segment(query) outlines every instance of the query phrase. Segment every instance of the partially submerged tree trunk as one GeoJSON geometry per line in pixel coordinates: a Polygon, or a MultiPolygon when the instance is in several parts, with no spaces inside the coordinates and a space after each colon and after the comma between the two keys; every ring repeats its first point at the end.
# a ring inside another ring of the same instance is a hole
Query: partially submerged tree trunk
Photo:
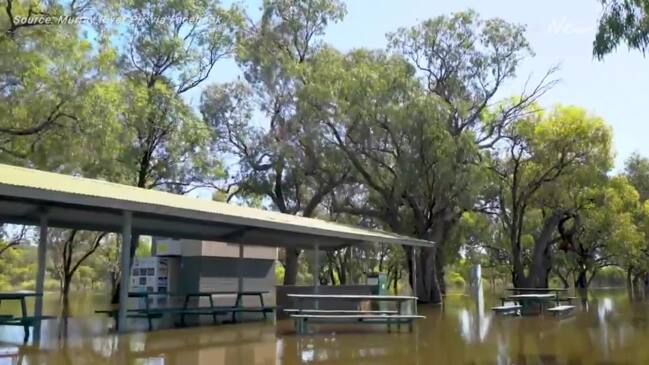
{"type": "Polygon", "coordinates": [[[589,282],[587,278],[587,272],[585,268],[580,268],[577,273],[577,276],[575,282],[575,288],[578,289],[586,289],[588,286],[589,282]]]}
{"type": "Polygon", "coordinates": [[[628,267],[626,271],[626,285],[628,290],[633,290],[633,284],[632,280],[633,274],[633,267],[628,267]]]}
{"type": "Polygon", "coordinates": [[[440,296],[445,295],[446,293],[445,277],[445,273],[444,268],[446,263],[444,253],[442,249],[437,249],[435,253],[435,270],[436,280],[439,286],[440,296]]]}
{"type": "MultiPolygon", "coordinates": [[[[418,301],[426,303],[441,304],[442,302],[442,295],[437,277],[435,253],[436,249],[434,248],[421,248],[417,257],[416,268],[416,276],[417,280],[413,289],[414,293],[418,298],[418,301]]],[[[409,282],[413,283],[413,276],[412,257],[413,251],[412,247],[408,247],[408,252],[409,282]]]]}
{"type": "Polygon", "coordinates": [[[524,267],[522,263],[520,238],[513,240],[513,248],[512,248],[514,264],[513,281],[514,286],[520,288],[548,288],[549,274],[551,267],[551,245],[555,242],[554,233],[562,220],[566,218],[566,212],[562,210],[555,210],[550,216],[546,217],[541,231],[534,241],[534,245],[532,253],[532,261],[529,266],[527,275],[525,275],[524,267]]]}

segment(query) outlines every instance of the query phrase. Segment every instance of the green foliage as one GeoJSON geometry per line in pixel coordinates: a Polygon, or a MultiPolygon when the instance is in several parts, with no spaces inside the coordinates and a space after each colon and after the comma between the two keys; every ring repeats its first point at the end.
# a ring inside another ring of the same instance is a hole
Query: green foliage
{"type": "Polygon", "coordinates": [[[275,265],[275,284],[278,285],[282,285],[284,281],[285,270],[283,265],[282,265],[278,261],[275,265]]]}
{"type": "Polygon", "coordinates": [[[465,279],[462,275],[461,273],[454,271],[449,271],[446,277],[447,283],[456,288],[464,288],[467,284],[465,279]]]}
{"type": "Polygon", "coordinates": [[[33,290],[35,285],[36,265],[36,249],[32,246],[15,246],[5,251],[0,258],[0,291],[15,290],[33,290]]]}
{"type": "Polygon", "coordinates": [[[637,153],[633,153],[625,162],[624,174],[628,177],[629,181],[636,189],[642,202],[646,201],[649,197],[649,159],[641,156],[637,153]]]}
{"type": "Polygon", "coordinates": [[[91,39],[84,36],[80,25],[68,24],[23,26],[9,17],[42,16],[77,15],[82,16],[87,14],[89,6],[74,7],[75,1],[69,7],[57,2],[8,0],[2,6],[3,10],[0,16],[0,47],[3,51],[0,57],[0,146],[0,162],[32,165],[40,168],[71,172],[78,172],[82,167],[115,159],[112,151],[100,149],[116,130],[112,117],[112,112],[116,95],[111,78],[114,73],[115,54],[104,38],[91,39]],[[94,154],[85,153],[90,149],[95,150],[94,154]],[[99,108],[104,109],[102,113],[96,112],[99,108]]]}
{"type": "Polygon", "coordinates": [[[612,166],[611,131],[600,118],[588,114],[585,110],[575,107],[557,106],[548,113],[537,111],[511,125],[509,137],[498,146],[497,152],[493,154],[492,167],[499,191],[494,204],[498,209],[498,218],[503,226],[506,239],[501,247],[510,249],[515,285],[533,287],[547,285],[549,265],[552,245],[561,240],[568,240],[583,228],[579,223],[583,202],[575,199],[581,192],[606,182],[607,174],[612,166]]]}
{"type": "Polygon", "coordinates": [[[649,22],[647,16],[649,12],[649,1],[643,0],[600,0],[603,8],[593,46],[593,52],[595,56],[601,59],[606,55],[613,52],[621,44],[626,44],[629,48],[639,50],[644,54],[649,44],[649,22]]]}

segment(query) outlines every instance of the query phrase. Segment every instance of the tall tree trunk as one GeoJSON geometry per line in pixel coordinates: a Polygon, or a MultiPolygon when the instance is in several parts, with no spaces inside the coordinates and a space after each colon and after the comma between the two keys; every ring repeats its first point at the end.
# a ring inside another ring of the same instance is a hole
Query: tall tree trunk
{"type": "Polygon", "coordinates": [[[398,292],[398,282],[400,278],[401,274],[400,271],[401,271],[398,265],[396,265],[394,269],[393,286],[394,294],[396,295],[400,294],[398,292]]]}
{"type": "Polygon", "coordinates": [[[521,288],[525,287],[530,288],[547,288],[549,280],[549,273],[551,269],[551,253],[550,246],[553,240],[553,236],[561,220],[565,215],[564,210],[557,210],[545,219],[543,227],[539,235],[535,237],[532,255],[532,261],[529,267],[527,276],[525,275],[520,256],[520,241],[513,245],[514,263],[513,283],[515,287],[521,288]]]}
{"type": "Polygon", "coordinates": [[[587,270],[581,266],[578,271],[578,273],[577,277],[575,281],[575,288],[580,289],[586,289],[588,286],[587,274],[587,270]]]}
{"type": "Polygon", "coordinates": [[[288,248],[288,246],[285,250],[286,261],[285,268],[284,281],[283,285],[296,285],[297,276],[298,270],[298,262],[301,250],[294,248],[288,248]]]}
{"type": "Polygon", "coordinates": [[[445,271],[444,272],[445,264],[445,257],[443,249],[437,249],[435,253],[435,266],[436,278],[439,286],[440,294],[444,295],[446,294],[445,271]]]}
{"type": "Polygon", "coordinates": [[[629,267],[626,272],[626,281],[627,289],[629,290],[633,290],[633,286],[632,279],[633,274],[632,272],[633,268],[631,267],[629,267]]]}
{"type": "Polygon", "coordinates": [[[61,299],[62,303],[62,318],[67,318],[69,315],[69,295],[72,277],[67,275],[64,275],[62,285],[61,299]]]}
{"type": "MultiPolygon", "coordinates": [[[[414,291],[420,302],[438,304],[442,304],[442,295],[437,278],[437,274],[435,254],[436,249],[431,247],[421,248],[417,262],[417,273],[414,291]]],[[[413,250],[409,247],[408,252],[409,280],[412,284],[413,279],[412,254],[413,250]]]]}

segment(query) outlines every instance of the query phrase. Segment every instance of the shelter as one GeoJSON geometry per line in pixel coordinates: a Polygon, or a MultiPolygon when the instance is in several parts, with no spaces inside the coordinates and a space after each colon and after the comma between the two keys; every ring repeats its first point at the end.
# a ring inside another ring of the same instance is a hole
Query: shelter
{"type": "MultiPolygon", "coordinates": [[[[114,232],[121,232],[123,240],[121,268],[130,268],[130,248],[132,235],[147,235],[279,247],[296,247],[306,249],[330,249],[364,243],[385,243],[407,245],[417,247],[432,247],[432,242],[377,230],[366,229],[314,219],[251,208],[108,182],[0,164],[0,223],[28,224],[40,226],[40,239],[38,253],[38,272],[36,280],[36,291],[42,294],[44,281],[47,229],[52,227],[114,232]]],[[[128,296],[129,274],[121,276],[120,302],[125,303],[128,296]]],[[[126,306],[120,306],[118,321],[122,330],[126,328],[126,306]]],[[[35,309],[37,316],[42,310],[42,301],[38,300],[35,309]]]]}

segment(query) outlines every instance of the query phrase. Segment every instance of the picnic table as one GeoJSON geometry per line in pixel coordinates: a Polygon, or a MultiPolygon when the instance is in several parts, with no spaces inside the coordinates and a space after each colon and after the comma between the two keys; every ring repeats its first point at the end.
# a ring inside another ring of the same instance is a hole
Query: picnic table
{"type": "Polygon", "coordinates": [[[346,295],[324,294],[288,294],[287,297],[294,299],[297,308],[291,309],[284,309],[296,322],[296,329],[299,334],[307,332],[307,323],[311,322],[330,323],[335,322],[358,323],[387,323],[390,331],[390,325],[395,322],[400,329],[400,324],[404,322],[409,324],[409,328],[412,332],[412,324],[415,319],[425,318],[426,317],[417,315],[416,297],[412,296],[374,295],[346,295]],[[329,301],[350,301],[359,303],[364,301],[381,302],[392,302],[396,303],[397,311],[378,310],[364,310],[360,309],[356,310],[322,310],[318,309],[316,304],[316,309],[306,309],[303,303],[307,300],[311,300],[317,303],[322,300],[329,301]],[[402,314],[402,304],[407,302],[413,302],[413,314],[402,314]]]}
{"type": "MultiPolygon", "coordinates": [[[[216,322],[216,315],[225,312],[232,312],[232,321],[237,322],[237,314],[241,312],[257,312],[262,313],[265,320],[267,317],[267,313],[273,311],[274,307],[265,306],[264,302],[263,295],[269,293],[269,291],[253,291],[247,290],[245,291],[218,291],[194,292],[186,293],[183,308],[187,310],[189,302],[191,298],[198,298],[205,297],[209,298],[210,305],[209,309],[211,309],[213,314],[214,319],[216,322]],[[235,302],[233,306],[229,307],[218,307],[214,305],[213,296],[217,295],[235,295],[235,302]],[[260,307],[242,307],[242,299],[246,296],[259,297],[260,307]]],[[[184,323],[184,318],[180,320],[184,323]]]]}
{"type": "Polygon", "coordinates": [[[557,295],[549,293],[530,293],[526,294],[518,294],[510,295],[508,299],[516,301],[520,303],[522,311],[529,313],[530,309],[535,306],[539,306],[540,312],[543,312],[544,308],[548,302],[556,301],[557,295]]]}
{"type": "Polygon", "coordinates": [[[514,294],[518,294],[539,293],[555,293],[556,295],[560,295],[560,294],[565,292],[569,289],[561,288],[506,288],[505,291],[510,291],[514,294]]]}
{"type": "MultiPolygon", "coordinates": [[[[566,293],[569,290],[565,288],[507,288],[506,291],[511,291],[513,295],[520,294],[554,294],[557,307],[562,302],[567,302],[569,303],[577,297],[561,297],[561,295],[566,293]]],[[[506,300],[512,296],[502,299],[506,300]]]]}
{"type": "Polygon", "coordinates": [[[0,325],[15,326],[23,326],[24,330],[24,343],[29,339],[29,327],[44,319],[49,319],[54,318],[51,316],[35,315],[29,317],[26,302],[27,297],[42,297],[42,293],[38,293],[31,291],[19,291],[17,292],[0,292],[0,305],[2,301],[20,301],[21,309],[21,316],[19,317],[9,314],[0,314],[0,325]]]}
{"type": "MultiPolygon", "coordinates": [[[[190,315],[200,316],[203,315],[211,315],[215,324],[218,324],[217,315],[232,314],[232,320],[236,323],[236,314],[242,312],[257,312],[262,313],[267,319],[267,313],[274,311],[274,307],[264,306],[263,295],[270,292],[266,291],[208,291],[206,292],[191,292],[183,294],[160,293],[150,292],[129,292],[129,298],[140,298],[144,299],[145,304],[144,308],[127,309],[127,318],[146,318],[148,321],[148,328],[152,331],[152,319],[161,318],[164,314],[176,315],[180,315],[181,325],[185,326],[185,316],[190,315]],[[182,307],[151,307],[149,303],[152,296],[167,296],[184,297],[184,302],[182,307]],[[213,299],[214,295],[236,295],[234,306],[215,306],[213,299]],[[241,304],[243,296],[258,296],[260,301],[261,307],[242,307],[241,304]],[[209,306],[205,307],[198,306],[194,307],[189,306],[190,298],[200,298],[203,297],[209,298],[209,306]]],[[[106,310],[99,310],[94,312],[107,314],[116,320],[118,312],[118,307],[106,310]]]]}
{"type": "MultiPolygon", "coordinates": [[[[128,298],[139,298],[144,299],[145,304],[145,308],[127,309],[127,318],[143,318],[147,319],[149,331],[152,329],[152,319],[160,318],[162,317],[162,313],[152,311],[149,305],[149,299],[151,296],[164,295],[163,293],[143,292],[128,292],[128,298]]],[[[113,308],[102,310],[96,310],[95,313],[105,314],[114,319],[116,329],[119,329],[117,317],[119,312],[119,306],[114,304],[113,308]]]]}

